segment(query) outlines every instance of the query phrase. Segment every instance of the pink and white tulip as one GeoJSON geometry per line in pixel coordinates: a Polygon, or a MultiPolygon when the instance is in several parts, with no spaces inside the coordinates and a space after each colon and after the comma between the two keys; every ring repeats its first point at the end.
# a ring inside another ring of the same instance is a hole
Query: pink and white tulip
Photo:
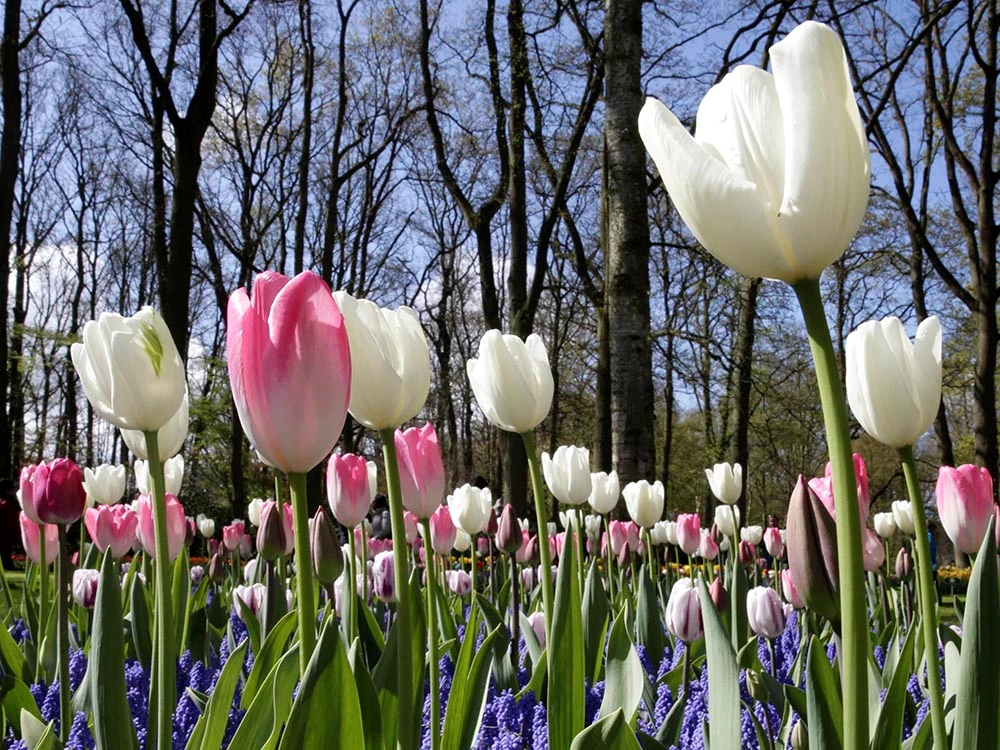
{"type": "Polygon", "coordinates": [[[942,526],[957,549],[967,554],[974,554],[978,552],[994,510],[992,478],[986,468],[966,464],[956,468],[944,466],[940,468],[936,488],[937,507],[942,526]]]}
{"type": "Polygon", "coordinates": [[[333,454],[327,463],[326,486],[328,501],[334,516],[342,525],[349,529],[355,527],[365,519],[371,504],[370,474],[368,463],[363,457],[353,454],[333,454]]]}
{"type": "Polygon", "coordinates": [[[441,452],[436,432],[432,424],[426,423],[423,427],[395,431],[395,443],[398,459],[403,505],[420,519],[428,519],[441,504],[445,494],[445,474],[441,452]]]}

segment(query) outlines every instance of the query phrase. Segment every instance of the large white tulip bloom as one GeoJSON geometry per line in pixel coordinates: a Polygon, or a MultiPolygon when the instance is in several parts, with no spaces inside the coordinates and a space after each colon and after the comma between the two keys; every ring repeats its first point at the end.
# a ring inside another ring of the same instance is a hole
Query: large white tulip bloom
{"type": "Polygon", "coordinates": [[[113,505],[120,501],[124,494],[126,482],[126,470],[124,465],[110,465],[104,464],[93,469],[89,468],[84,468],[84,487],[86,491],[88,507],[95,504],[113,505]]]}
{"type": "Polygon", "coordinates": [[[620,487],[619,480],[616,470],[609,473],[599,472],[591,473],[592,489],[588,502],[595,513],[603,515],[611,512],[617,504],[620,496],[620,487]]]}
{"type": "Polygon", "coordinates": [[[551,457],[547,452],[542,454],[542,466],[545,482],[553,496],[564,504],[577,506],[587,502],[591,494],[592,484],[590,469],[589,452],[587,448],[572,446],[559,446],[551,457]]]}
{"type": "Polygon", "coordinates": [[[628,483],[622,491],[629,515],[636,524],[644,528],[651,528],[662,518],[664,503],[664,488],[662,483],[658,480],[651,484],[645,480],[628,483]]]}
{"type": "Polygon", "coordinates": [[[639,116],[639,132],[681,217],[701,244],[720,261],[743,274],[783,280],[790,283],[818,278],[823,270],[842,255],[863,219],[868,201],[870,176],[869,149],[849,78],[844,50],[837,34],[825,25],[806,21],[769,49],[773,74],[751,66],[739,66],[709,90],[698,109],[695,136],[660,102],[649,98],[639,116]]]}
{"type": "Polygon", "coordinates": [[[486,332],[480,341],[478,358],[467,360],[467,373],[478,404],[489,421],[500,429],[521,434],[531,431],[544,420],[550,410],[554,389],[554,383],[544,344],[538,335],[532,334],[524,341],[513,335],[504,335],[494,329],[486,332]]]}
{"type": "Polygon", "coordinates": [[[742,490],[742,464],[719,463],[714,465],[712,469],[705,469],[706,476],[713,494],[719,501],[728,505],[732,505],[737,502],[742,490]]]}
{"type": "Polygon", "coordinates": [[[426,402],[430,383],[429,352],[424,332],[415,312],[411,308],[403,307],[393,310],[382,308],[367,300],[357,299],[342,290],[333,295],[346,323],[352,364],[350,404],[349,409],[352,416],[367,427],[376,431],[397,427],[415,416],[426,402]]]}
{"type": "Polygon", "coordinates": [[[865,431],[878,441],[897,448],[911,445],[932,426],[940,405],[942,376],[941,355],[941,328],[937,318],[931,315],[918,325],[915,342],[909,340],[899,319],[894,317],[864,323],[848,335],[845,346],[847,398],[852,411],[865,431]]]}

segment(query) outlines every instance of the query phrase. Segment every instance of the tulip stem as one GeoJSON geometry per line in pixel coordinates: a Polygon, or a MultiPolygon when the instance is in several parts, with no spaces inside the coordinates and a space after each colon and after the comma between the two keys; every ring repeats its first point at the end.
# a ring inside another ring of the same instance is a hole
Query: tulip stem
{"type": "Polygon", "coordinates": [[[157,750],[169,750],[172,746],[172,720],[176,699],[176,669],[173,633],[174,627],[173,615],[171,571],[166,516],[166,501],[163,463],[160,459],[157,430],[144,432],[151,485],[155,548],[155,629],[156,647],[154,653],[154,679],[151,683],[151,694],[155,694],[156,708],[156,726],[155,737],[157,750]]]}
{"type": "Polygon", "coordinates": [[[299,632],[299,652],[300,676],[304,674],[316,644],[316,605],[315,601],[309,536],[306,482],[306,473],[289,473],[288,478],[291,494],[291,501],[293,516],[293,531],[295,539],[294,555],[296,570],[298,624],[299,632]]]}
{"type": "Polygon", "coordinates": [[[917,577],[921,615],[921,625],[927,662],[928,688],[934,745],[935,750],[947,750],[948,746],[941,686],[941,674],[938,650],[936,594],[932,577],[931,560],[926,517],[918,480],[912,445],[898,449],[903,467],[914,522],[915,538],[914,542],[917,554],[917,577]]]}
{"type": "Polygon", "coordinates": [[[357,605],[357,567],[355,534],[353,528],[348,530],[349,559],[348,572],[348,585],[344,587],[343,594],[344,605],[346,609],[346,619],[348,639],[348,643],[353,643],[358,634],[357,605]]]}
{"type": "MultiPolygon", "coordinates": [[[[36,646],[40,655],[42,652],[42,644],[46,634],[48,602],[48,578],[49,568],[47,560],[45,525],[38,523],[39,535],[38,545],[39,553],[39,608],[37,642],[36,646]]],[[[44,660],[40,658],[38,662],[40,671],[44,660]]],[[[38,677],[45,677],[39,673],[38,677]]]]}
{"type": "Polygon", "coordinates": [[[865,602],[861,525],[846,405],[838,372],[838,367],[817,278],[799,282],[792,286],[798,298],[810,342],[821,400],[829,453],[833,472],[843,644],[844,649],[842,664],[844,750],[868,750],[869,740],[867,659],[869,648],[869,627],[865,602]]]}
{"type": "MultiPolygon", "coordinates": [[[[436,556],[431,541],[431,531],[428,519],[420,519],[425,541],[425,552],[427,585],[425,590],[428,630],[429,670],[430,714],[430,726],[429,730],[432,750],[438,750],[441,744],[440,729],[440,704],[437,619],[436,615],[437,605],[437,573],[436,556]]],[[[475,633],[466,632],[466,637],[475,637],[475,633]]]]}
{"type": "Polygon", "coordinates": [[[407,750],[413,746],[417,726],[416,722],[421,718],[417,712],[422,710],[422,699],[418,707],[413,696],[415,687],[412,646],[408,566],[406,537],[394,429],[387,428],[380,431],[384,458],[393,545],[394,573],[394,591],[396,599],[397,657],[397,680],[398,712],[397,747],[407,750]]]}
{"type": "Polygon", "coordinates": [[[59,695],[60,705],[60,737],[65,745],[67,743],[72,721],[72,710],[70,692],[69,661],[69,623],[68,600],[71,586],[68,547],[67,527],[59,523],[58,527],[59,551],[57,561],[58,565],[57,630],[59,695]]]}
{"type": "MultiPolygon", "coordinates": [[[[284,518],[283,511],[283,494],[281,491],[281,480],[279,471],[275,470],[274,474],[275,498],[278,514],[278,518],[284,518]]],[[[287,580],[287,565],[285,555],[278,556],[278,573],[279,579],[284,587],[287,580]]]]}
{"type": "Polygon", "coordinates": [[[521,434],[526,450],[535,508],[539,550],[546,639],[547,644],[552,643],[551,623],[553,612],[553,590],[551,566],[551,556],[549,544],[544,488],[533,432],[529,431],[521,434]]]}

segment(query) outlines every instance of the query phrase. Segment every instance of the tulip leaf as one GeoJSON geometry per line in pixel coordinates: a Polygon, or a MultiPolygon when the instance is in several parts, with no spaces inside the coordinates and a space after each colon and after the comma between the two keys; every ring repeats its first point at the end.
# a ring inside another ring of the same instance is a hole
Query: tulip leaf
{"type": "Polygon", "coordinates": [[[364,729],[366,750],[382,750],[383,746],[382,735],[382,722],[377,693],[370,674],[364,663],[360,639],[356,638],[348,651],[348,660],[354,675],[362,714],[362,724],[364,729]]]}
{"type": "Polygon", "coordinates": [[[139,577],[135,576],[132,581],[131,594],[131,625],[133,644],[135,649],[136,657],[145,669],[149,670],[152,660],[152,634],[150,621],[148,600],[145,587],[139,577]]]}
{"type": "Polygon", "coordinates": [[[174,623],[175,643],[183,645],[186,639],[186,631],[188,619],[188,603],[191,586],[187,550],[185,546],[174,562],[172,577],[172,596],[174,623]]]}
{"type": "Polygon", "coordinates": [[[470,622],[460,649],[460,655],[455,667],[455,678],[452,684],[445,716],[441,744],[442,750],[463,750],[474,746],[485,707],[494,643],[500,636],[500,625],[491,631],[477,650],[475,643],[478,633],[478,622],[474,628],[470,622]]]}
{"type": "Polygon", "coordinates": [[[21,719],[23,711],[41,721],[41,714],[34,697],[27,684],[12,674],[5,674],[0,679],[0,703],[7,718],[10,722],[16,737],[22,737],[21,719]]]}
{"type": "Polygon", "coordinates": [[[279,746],[279,750],[326,750],[330,748],[363,748],[365,743],[364,729],[356,684],[349,662],[333,617],[327,617],[320,637],[303,675],[279,746]]]}
{"type": "MultiPolygon", "coordinates": [[[[750,636],[748,615],[746,607],[742,605],[746,600],[749,589],[749,583],[745,568],[734,558],[734,567],[729,594],[729,601],[734,605],[730,607],[731,629],[731,642],[734,650],[739,650],[742,644],[746,644],[750,636]]],[[[752,640],[756,643],[756,637],[752,640]]]]}
{"type": "Polygon", "coordinates": [[[587,676],[585,670],[581,598],[575,560],[575,545],[567,540],[559,560],[551,626],[551,631],[548,635],[548,668],[549,676],[547,694],[548,748],[568,748],[585,724],[585,684],[587,676]]]}
{"type": "Polygon", "coordinates": [[[812,750],[840,750],[843,745],[843,717],[842,701],[836,677],[827,657],[825,648],[817,637],[813,636],[810,640],[806,684],[807,722],[809,746],[812,750]]]}
{"type": "Polygon", "coordinates": [[[245,639],[229,656],[211,693],[204,713],[199,717],[186,746],[186,750],[219,750],[223,742],[236,688],[242,671],[247,643],[245,639]]]}
{"type": "Polygon", "coordinates": [[[54,750],[61,747],[54,728],[54,720],[47,724],[26,710],[22,710],[20,720],[24,742],[29,750],[54,750]]]}
{"type": "Polygon", "coordinates": [[[246,682],[241,698],[241,707],[245,709],[252,703],[265,680],[287,649],[288,642],[297,625],[297,612],[290,612],[277,622],[268,635],[258,652],[254,653],[254,663],[246,682]]]}
{"type": "Polygon", "coordinates": [[[24,655],[6,627],[0,627],[0,661],[5,672],[13,675],[25,683],[31,683],[32,677],[24,655]]]}
{"type": "Polygon", "coordinates": [[[667,643],[660,614],[661,609],[654,584],[643,565],[640,570],[638,577],[638,589],[636,619],[636,641],[645,647],[648,656],[653,664],[659,664],[663,657],[667,643]]]}
{"type": "Polygon", "coordinates": [[[492,668],[498,691],[506,689],[517,691],[517,674],[511,661],[511,634],[504,621],[502,616],[491,601],[477,592],[474,597],[475,604],[483,615],[488,632],[498,628],[500,632],[494,643],[494,650],[492,668]]]}
{"type": "Polygon", "coordinates": [[[611,716],[616,709],[622,709],[628,725],[632,725],[643,691],[642,666],[637,653],[629,637],[622,612],[614,621],[607,647],[607,661],[604,693],[600,710],[600,717],[611,716]]]}
{"type": "Polygon", "coordinates": [[[544,647],[539,641],[529,619],[523,613],[519,613],[519,619],[520,631],[534,669],[537,668],[544,652],[544,647]]]}
{"type": "Polygon", "coordinates": [[[740,680],[735,651],[732,646],[724,624],[703,581],[699,581],[699,590],[706,648],[709,690],[709,720],[711,724],[711,750],[724,750],[740,747],[741,739],[740,708],[740,680]]]}
{"type": "Polygon", "coordinates": [[[361,606],[361,601],[355,592],[354,596],[357,615],[358,629],[365,660],[368,665],[373,665],[378,662],[386,645],[382,631],[371,608],[361,606]]]}
{"type": "MultiPolygon", "coordinates": [[[[880,709],[874,735],[871,742],[871,750],[894,750],[900,747],[902,740],[903,717],[907,696],[906,688],[910,675],[913,639],[917,629],[911,627],[900,652],[894,638],[891,647],[895,653],[893,655],[893,668],[887,693],[880,709]]],[[[889,659],[887,657],[886,663],[888,668],[889,659]]]]}
{"type": "Polygon", "coordinates": [[[605,750],[641,750],[641,747],[633,731],[626,720],[623,710],[619,709],[604,717],[576,735],[570,746],[570,750],[590,750],[598,748],[605,750]]]}
{"type": "Polygon", "coordinates": [[[583,600],[583,619],[586,669],[590,684],[600,682],[604,665],[603,653],[605,637],[607,633],[610,614],[610,608],[607,595],[597,564],[597,559],[592,559],[585,584],[583,600]]]}
{"type": "MultiPolygon", "coordinates": [[[[998,702],[1000,698],[1000,671],[996,668],[1000,660],[1000,645],[995,632],[996,624],[1000,619],[1000,601],[995,538],[992,518],[969,579],[963,623],[963,634],[954,727],[954,748],[996,748],[998,744],[998,702]]],[[[929,689],[940,689],[937,685],[929,689]]]]}
{"type": "Polygon", "coordinates": [[[112,554],[106,553],[101,567],[100,578],[96,594],[87,679],[90,683],[90,695],[93,718],[94,737],[98,747],[119,747],[125,750],[138,746],[127,696],[125,677],[124,639],[122,624],[122,602],[120,582],[112,554]]]}
{"type": "Polygon", "coordinates": [[[291,709],[294,688],[298,678],[298,644],[294,643],[267,675],[258,689],[257,694],[240,723],[229,745],[230,748],[254,748],[258,750],[272,750],[276,747],[279,735],[291,709]]]}

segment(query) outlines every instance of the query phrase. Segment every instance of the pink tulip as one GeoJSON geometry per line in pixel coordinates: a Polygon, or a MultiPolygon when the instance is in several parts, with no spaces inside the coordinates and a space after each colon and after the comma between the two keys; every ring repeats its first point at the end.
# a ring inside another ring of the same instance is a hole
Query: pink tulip
{"type": "Polygon", "coordinates": [[[632,521],[625,522],[625,527],[627,542],[629,549],[633,551],[641,551],[642,546],[640,539],[640,529],[639,525],[632,521]]]}
{"type": "Polygon", "coordinates": [[[538,643],[541,648],[545,648],[546,643],[546,639],[544,615],[540,612],[532,612],[527,618],[538,643]]]}
{"type": "Polygon", "coordinates": [[[566,532],[560,532],[554,535],[555,550],[556,550],[554,557],[558,557],[561,556],[563,551],[566,540],[566,532]]]}
{"type": "MultiPolygon", "coordinates": [[[[862,524],[866,521],[870,506],[870,492],[866,465],[861,455],[856,452],[853,456],[859,512],[862,524]]],[[[832,475],[832,463],[828,462],[825,469],[825,475],[821,477],[816,477],[809,480],[809,486],[819,498],[834,519],[836,518],[832,475]]]]}
{"type": "Polygon", "coordinates": [[[530,552],[529,547],[531,536],[527,530],[520,530],[521,545],[515,554],[515,561],[522,564],[526,564],[531,561],[529,555],[530,552]]]}
{"type": "MultiPolygon", "coordinates": [[[[279,551],[281,556],[289,556],[294,550],[294,538],[293,511],[290,503],[282,503],[283,527],[283,549],[279,551]]],[[[269,499],[262,504],[260,512],[260,523],[257,542],[258,550],[262,547],[262,536],[267,533],[268,517],[272,514],[277,512],[277,502],[269,499]]]]}
{"type": "Polygon", "coordinates": [[[864,540],[863,551],[863,566],[866,571],[871,572],[876,572],[881,568],[885,560],[885,550],[881,538],[871,529],[865,528],[863,531],[864,540]]]}
{"type": "Polygon", "coordinates": [[[718,557],[719,551],[719,547],[712,536],[709,530],[702,530],[699,548],[699,554],[706,560],[712,561],[718,557]]]}
{"type": "MultiPolygon", "coordinates": [[[[476,540],[478,554],[482,557],[488,556],[490,552],[490,538],[487,536],[479,536],[476,540]]],[[[527,552],[527,546],[528,538],[526,533],[525,535],[524,543],[518,554],[518,557],[527,552]]]]}
{"type": "Polygon", "coordinates": [[[327,497],[334,516],[342,525],[349,529],[357,526],[366,518],[371,502],[371,496],[367,463],[365,459],[354,454],[333,454],[327,464],[326,481],[327,497]]]}
{"type": "Polygon", "coordinates": [[[79,569],[74,571],[72,579],[72,594],[75,601],[78,605],[87,609],[93,608],[96,600],[99,578],[99,571],[92,569],[79,569]]]}
{"type": "Polygon", "coordinates": [[[368,544],[369,550],[369,556],[373,558],[383,551],[392,551],[392,539],[391,538],[379,539],[370,539],[368,544]]]}
{"type": "Polygon", "coordinates": [[[242,426],[253,446],[268,463],[287,473],[304,473],[315,467],[330,453],[343,428],[350,398],[351,364],[346,324],[325,282],[312,272],[301,273],[291,279],[274,272],[263,272],[255,278],[251,297],[242,287],[230,295],[227,317],[227,360],[233,396],[242,426]]]}
{"type": "MultiPolygon", "coordinates": [[[[166,494],[166,522],[168,558],[171,562],[179,555],[184,543],[186,532],[186,521],[183,506],[173,494],[166,494]]],[[[147,555],[155,558],[156,552],[156,545],[154,529],[152,500],[149,495],[141,495],[136,504],[136,512],[138,516],[137,536],[147,555]]]]}
{"type": "Polygon", "coordinates": [[[436,433],[432,424],[427,423],[421,428],[411,428],[405,431],[397,430],[395,434],[395,442],[399,465],[400,481],[404,506],[420,519],[428,519],[441,504],[445,493],[445,475],[442,457],[436,433]]]}
{"type": "Polygon", "coordinates": [[[58,535],[58,528],[54,525],[34,523],[23,511],[19,516],[23,546],[29,558],[36,564],[40,564],[40,529],[44,529],[45,549],[45,565],[51,565],[55,560],[59,552],[58,535]]]}
{"type": "Polygon", "coordinates": [[[781,535],[781,531],[776,527],[767,527],[764,532],[763,539],[764,545],[770,555],[776,560],[781,558],[785,550],[785,545],[781,535]]]}
{"type": "Polygon", "coordinates": [[[85,524],[91,538],[102,553],[110,549],[113,557],[120,558],[132,548],[136,541],[136,533],[138,522],[138,517],[135,511],[124,505],[99,505],[86,510],[85,524]]]}
{"type": "Polygon", "coordinates": [[[749,565],[754,563],[756,559],[756,548],[752,543],[746,540],[740,540],[738,547],[738,559],[741,565],[749,565]]]}
{"type": "Polygon", "coordinates": [[[413,545],[418,538],[419,533],[417,516],[408,510],[405,510],[403,514],[405,537],[408,544],[413,545]]]}
{"type": "Polygon", "coordinates": [[[244,539],[247,535],[246,529],[244,521],[238,519],[223,528],[223,544],[229,552],[240,550],[244,543],[244,539]]]}
{"type": "Polygon", "coordinates": [[[797,589],[790,569],[783,569],[781,572],[781,579],[782,591],[786,600],[796,609],[801,609],[805,607],[805,604],[797,589]]]}
{"type": "Polygon", "coordinates": [[[86,504],[86,493],[83,483],[84,478],[83,473],[73,461],[65,458],[58,458],[46,463],[40,463],[31,474],[31,492],[22,493],[22,505],[29,508],[28,512],[29,518],[36,518],[43,523],[61,525],[72,524],[82,517],[86,504]]]}
{"type": "Polygon", "coordinates": [[[33,479],[37,466],[32,464],[23,467],[20,472],[18,497],[22,510],[33,523],[38,524],[42,523],[37,516],[33,499],[33,479]]]}
{"type": "Polygon", "coordinates": [[[685,513],[678,516],[676,529],[678,545],[687,555],[692,555],[698,550],[701,538],[700,531],[700,517],[696,514],[689,514],[685,513]]]}
{"type": "Polygon", "coordinates": [[[941,523],[956,549],[967,554],[974,554],[978,552],[994,510],[992,479],[987,469],[967,464],[956,468],[944,466],[940,468],[936,489],[937,508],[941,523]]]}
{"type": "Polygon", "coordinates": [[[628,534],[625,522],[619,521],[611,521],[609,524],[609,535],[612,554],[616,557],[620,555],[622,547],[628,543],[628,534]]]}
{"type": "Polygon", "coordinates": [[[440,504],[431,515],[429,521],[431,540],[431,546],[435,553],[442,556],[450,554],[456,539],[456,529],[449,508],[440,504]]]}

